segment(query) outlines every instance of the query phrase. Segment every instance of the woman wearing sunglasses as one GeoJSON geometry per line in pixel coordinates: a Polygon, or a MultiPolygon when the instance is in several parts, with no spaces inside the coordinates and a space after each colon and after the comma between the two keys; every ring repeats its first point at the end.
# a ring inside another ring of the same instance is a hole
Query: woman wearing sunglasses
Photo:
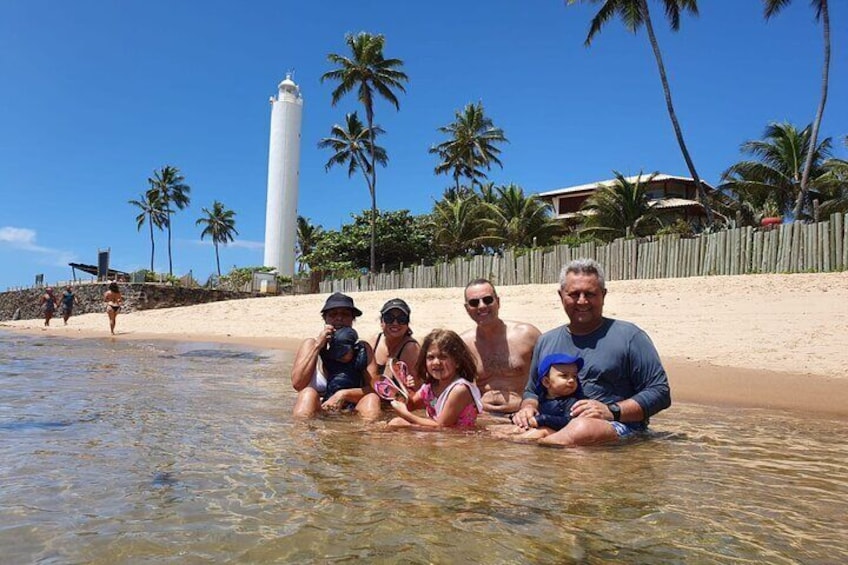
{"type": "MultiPolygon", "coordinates": [[[[412,331],[409,326],[411,309],[405,301],[399,298],[395,298],[386,302],[381,309],[381,332],[372,338],[371,342],[377,366],[377,375],[383,375],[390,359],[401,360],[410,371],[415,367],[420,350],[420,345],[412,336],[412,331]]],[[[410,373],[410,377],[405,384],[408,388],[417,389],[420,385],[420,380],[410,373]]]]}

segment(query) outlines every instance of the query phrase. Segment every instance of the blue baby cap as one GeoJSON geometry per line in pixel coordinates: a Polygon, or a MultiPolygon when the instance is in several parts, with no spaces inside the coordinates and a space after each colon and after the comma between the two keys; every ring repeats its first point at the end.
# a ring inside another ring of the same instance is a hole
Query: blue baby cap
{"type": "Polygon", "coordinates": [[[562,364],[576,364],[578,368],[578,371],[581,370],[584,364],[584,360],[580,357],[567,354],[550,354],[543,358],[538,367],[538,373],[535,380],[535,383],[537,391],[542,388],[542,378],[547,375],[553,365],[562,364]]]}
{"type": "Polygon", "coordinates": [[[539,380],[547,374],[553,365],[562,364],[576,364],[578,368],[578,371],[582,369],[584,362],[582,358],[578,356],[574,356],[567,354],[551,354],[543,358],[538,367],[538,373],[537,377],[539,380]]]}
{"type": "Polygon", "coordinates": [[[339,359],[352,349],[359,339],[357,331],[350,327],[344,327],[336,329],[329,343],[329,354],[332,359],[339,359]]]}

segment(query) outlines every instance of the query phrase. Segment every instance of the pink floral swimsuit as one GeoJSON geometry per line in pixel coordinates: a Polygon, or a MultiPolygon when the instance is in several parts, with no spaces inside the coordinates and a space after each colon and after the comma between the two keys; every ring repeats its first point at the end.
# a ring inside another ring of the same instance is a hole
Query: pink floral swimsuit
{"type": "Polygon", "coordinates": [[[435,420],[442,411],[449,395],[453,388],[460,385],[468,387],[472,395],[474,402],[465,407],[460,414],[455,426],[458,427],[471,427],[475,426],[477,417],[482,410],[482,405],[481,396],[479,390],[475,384],[463,378],[455,378],[437,398],[430,383],[423,385],[420,390],[421,397],[425,403],[425,409],[427,414],[431,419],[435,420]]]}

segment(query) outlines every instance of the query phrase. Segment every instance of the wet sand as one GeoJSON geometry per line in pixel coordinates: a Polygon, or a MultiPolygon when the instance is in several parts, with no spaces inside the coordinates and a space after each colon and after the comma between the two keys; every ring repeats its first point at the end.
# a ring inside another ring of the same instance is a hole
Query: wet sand
{"type": "MultiPolygon", "coordinates": [[[[803,412],[811,417],[848,417],[848,273],[755,275],[609,282],[604,314],[634,322],[649,332],[668,370],[675,402],[708,404],[728,409],[735,407],[756,407],[803,412]]],[[[285,297],[267,297],[118,315],[117,336],[110,337],[105,313],[72,317],[67,327],[55,318],[45,331],[41,319],[0,323],[0,329],[82,338],[190,340],[264,348],[293,350],[299,341],[318,332],[321,325],[319,311],[327,295],[308,295],[285,297]]],[[[412,308],[412,327],[419,337],[440,326],[462,331],[472,326],[463,308],[461,288],[443,289],[412,289],[351,293],[358,307],[366,314],[355,323],[361,337],[370,338],[378,329],[378,310],[385,301],[395,296],[404,298],[412,308]]],[[[566,318],[556,293],[557,285],[499,286],[502,318],[530,322],[544,332],[564,323],[566,318]]],[[[288,386],[287,375],[280,381],[288,386]]]]}

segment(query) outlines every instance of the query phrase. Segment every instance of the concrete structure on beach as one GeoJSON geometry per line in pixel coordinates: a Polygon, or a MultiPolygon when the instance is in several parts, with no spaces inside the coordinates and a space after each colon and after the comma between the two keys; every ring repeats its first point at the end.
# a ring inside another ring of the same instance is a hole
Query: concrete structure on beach
{"type": "Polygon", "coordinates": [[[293,276],[296,235],[301,125],[303,102],[298,85],[292,80],[292,73],[287,73],[286,78],[279,83],[277,96],[269,98],[272,107],[269,148],[266,212],[266,224],[263,266],[276,268],[280,275],[288,277],[293,276]]]}

